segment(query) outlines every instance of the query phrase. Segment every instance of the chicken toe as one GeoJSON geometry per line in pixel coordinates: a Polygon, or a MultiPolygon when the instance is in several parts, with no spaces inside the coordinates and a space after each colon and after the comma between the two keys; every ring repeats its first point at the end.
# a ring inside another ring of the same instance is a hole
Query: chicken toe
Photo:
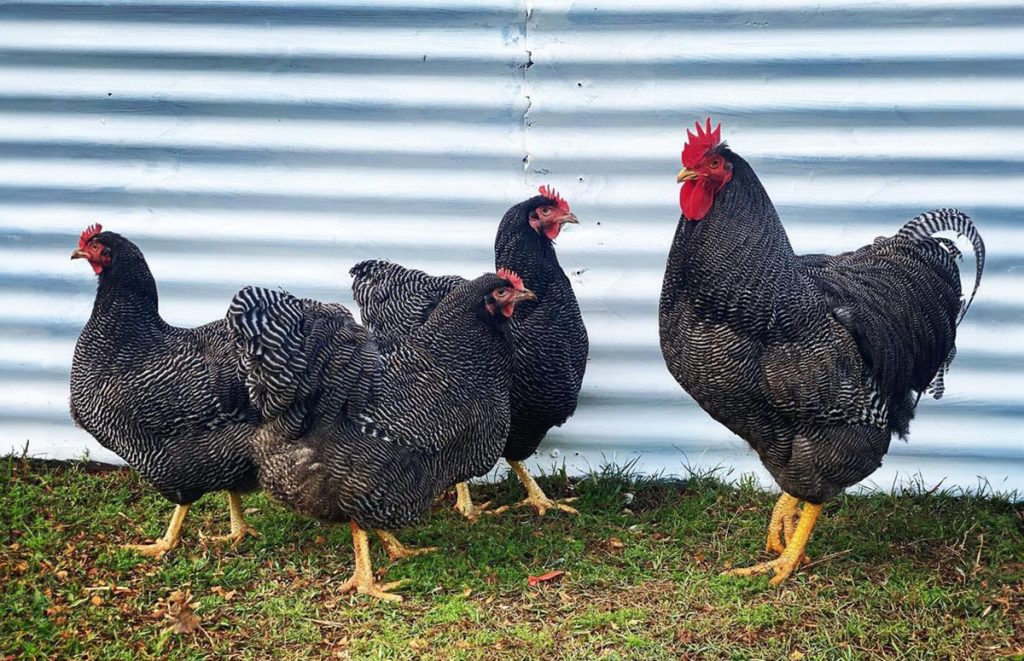
{"type": "Polygon", "coordinates": [[[376,579],[373,572],[369,548],[369,539],[366,531],[353,521],[351,526],[355,559],[355,567],[353,575],[343,583],[339,590],[343,593],[354,592],[374,597],[381,600],[397,602],[402,601],[402,596],[390,592],[407,581],[398,581],[380,584],[376,579]]]}
{"type": "Polygon", "coordinates": [[[805,548],[821,510],[821,505],[806,503],[800,516],[792,537],[779,557],[772,560],[747,567],[724,571],[721,575],[744,576],[752,576],[774,571],[774,575],[770,582],[773,585],[778,585],[785,581],[806,559],[804,552],[805,548]]]}
{"type": "Polygon", "coordinates": [[[437,547],[410,548],[406,546],[401,542],[392,534],[385,531],[377,530],[376,533],[392,562],[429,553],[435,552],[437,547]]]}
{"type": "Polygon", "coordinates": [[[230,542],[233,548],[237,548],[246,537],[259,537],[260,533],[246,523],[240,495],[234,492],[228,492],[231,532],[225,535],[211,536],[209,539],[216,542],[230,542]]]}
{"type": "Polygon", "coordinates": [[[176,505],[167,529],[163,537],[150,544],[134,544],[124,545],[124,548],[134,551],[146,557],[159,558],[169,551],[175,549],[179,544],[182,524],[191,505],[176,505]]]}
{"type": "Polygon", "coordinates": [[[533,508],[540,517],[550,510],[557,510],[572,514],[579,514],[577,510],[566,503],[574,502],[578,498],[570,498],[555,500],[550,499],[543,491],[528,471],[525,465],[518,461],[508,461],[509,465],[514,470],[527,491],[527,498],[511,506],[502,506],[490,513],[500,514],[510,510],[528,506],[533,508]]]}
{"type": "Polygon", "coordinates": [[[476,522],[483,513],[487,512],[490,501],[477,505],[472,501],[472,497],[469,490],[468,483],[461,482],[456,485],[456,490],[457,498],[455,508],[459,513],[472,523],[476,522]]]}

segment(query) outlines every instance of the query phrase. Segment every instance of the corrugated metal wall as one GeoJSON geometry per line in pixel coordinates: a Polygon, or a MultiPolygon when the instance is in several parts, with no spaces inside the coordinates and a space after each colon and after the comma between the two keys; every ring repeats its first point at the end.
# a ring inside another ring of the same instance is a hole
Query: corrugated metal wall
{"type": "Polygon", "coordinates": [[[908,444],[896,444],[874,482],[888,487],[895,473],[972,486],[983,475],[998,489],[1024,488],[1024,52],[1024,11],[1018,2],[910,2],[760,3],[732,0],[715,3],[547,3],[390,0],[384,2],[100,1],[0,3],[0,451],[28,445],[32,455],[112,457],[67,420],[67,375],[73,343],[91,308],[94,284],[90,271],[66,258],[82,227],[96,220],[140,243],[159,281],[164,317],[176,324],[193,325],[222,315],[229,296],[243,283],[281,286],[303,295],[350,302],[347,268],[362,257],[385,257],[434,272],[478,273],[490,264],[494,225],[506,207],[548,182],[563,191],[584,223],[563,233],[558,254],[577,287],[592,339],[592,358],[578,415],[550,437],[537,460],[581,467],[638,459],[642,469],[680,473],[684,465],[759,468],[746,446],[694,407],[666,372],[658,350],[656,312],[662,270],[678,213],[675,174],[685,127],[707,113],[722,121],[732,147],[751,160],[772,194],[798,251],[839,251],[860,246],[928,207],[955,205],[972,212],[990,247],[985,282],[965,324],[945,400],[923,404],[908,444]]]}

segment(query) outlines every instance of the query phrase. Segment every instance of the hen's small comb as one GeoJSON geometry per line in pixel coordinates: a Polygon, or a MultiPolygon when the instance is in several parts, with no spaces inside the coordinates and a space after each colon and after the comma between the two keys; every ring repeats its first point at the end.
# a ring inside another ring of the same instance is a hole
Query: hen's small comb
{"type": "Polygon", "coordinates": [[[707,152],[721,142],[721,123],[712,130],[711,119],[706,118],[706,127],[702,127],[699,121],[695,123],[696,135],[687,129],[687,140],[681,155],[683,167],[691,168],[698,164],[707,152]]]}
{"type": "Polygon", "coordinates": [[[538,190],[540,195],[553,200],[561,211],[566,214],[570,212],[570,208],[568,202],[556,191],[551,187],[547,185],[541,185],[538,190]]]}
{"type": "Polygon", "coordinates": [[[95,223],[82,232],[79,243],[79,248],[84,249],[89,242],[102,231],[102,225],[95,223]]]}
{"type": "Polygon", "coordinates": [[[498,277],[508,281],[513,287],[515,289],[520,291],[524,289],[524,285],[520,276],[511,270],[503,267],[497,270],[498,277]]]}

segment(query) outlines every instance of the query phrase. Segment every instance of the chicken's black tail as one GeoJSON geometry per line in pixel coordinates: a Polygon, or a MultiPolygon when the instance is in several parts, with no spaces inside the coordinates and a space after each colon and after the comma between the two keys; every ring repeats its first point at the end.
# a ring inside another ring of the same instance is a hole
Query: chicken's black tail
{"type": "MultiPolygon", "coordinates": [[[[970,295],[961,299],[960,310],[956,320],[957,326],[961,322],[974,299],[981,281],[985,260],[985,248],[984,241],[970,217],[958,209],[944,208],[926,212],[908,221],[898,232],[897,236],[919,243],[936,241],[948,252],[955,262],[962,256],[954,241],[940,235],[944,233],[954,234],[956,238],[964,237],[968,239],[973,247],[976,263],[974,283],[970,295]]],[[[957,353],[954,345],[925,392],[940,400],[944,393],[944,377],[957,353]]]]}
{"type": "Polygon", "coordinates": [[[226,315],[239,360],[239,367],[253,403],[266,419],[283,419],[287,427],[297,431],[303,427],[308,409],[315,402],[326,398],[324,390],[341,399],[352,399],[353,391],[364,381],[360,376],[371,356],[364,356],[365,335],[344,306],[297,298],[285,292],[256,287],[245,287],[235,295],[226,315]]]}

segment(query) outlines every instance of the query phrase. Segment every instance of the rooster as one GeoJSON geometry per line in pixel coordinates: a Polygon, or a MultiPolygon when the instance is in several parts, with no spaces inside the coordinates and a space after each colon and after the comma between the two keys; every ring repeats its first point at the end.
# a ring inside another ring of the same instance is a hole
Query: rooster
{"type": "MultiPolygon", "coordinates": [[[[527,490],[527,497],[513,507],[530,506],[541,516],[551,509],[577,514],[569,504],[574,499],[550,500],[522,463],[535,452],[550,428],[563,424],[575,411],[588,357],[588,338],[572,286],[558,262],[553,243],[565,224],[578,222],[567,201],[549,186],[540,186],[539,194],[511,207],[500,222],[495,238],[495,263],[513,268],[537,294],[539,300],[523,304],[511,322],[511,335],[516,348],[511,393],[511,425],[503,456],[527,490]]],[[[387,343],[389,338],[399,337],[425,322],[440,299],[464,280],[457,276],[434,276],[391,263],[371,259],[352,268],[354,298],[360,305],[363,322],[387,343]]],[[[471,521],[476,520],[488,504],[474,505],[466,482],[457,485],[456,509],[471,521]]],[[[506,506],[493,511],[496,515],[510,509],[506,506]]]]}
{"type": "Polygon", "coordinates": [[[954,209],[937,209],[910,220],[894,236],[877,238],[872,244],[842,255],[795,255],[769,196],[748,163],[721,142],[720,126],[712,130],[710,120],[690,133],[682,153],[683,170],[679,173],[681,217],[666,266],[659,315],[661,349],[669,371],[706,412],[749,443],[783,491],[770,518],[766,548],[778,558],[730,573],[744,576],[773,572],[772,584],[782,583],[806,558],[804,552],[823,503],[879,468],[894,435],[905,439],[921,393],[942,396],[944,375],[953,358],[957,327],[980,285],[985,253],[983,241],[968,216],[954,209]],[[962,300],[955,242],[934,236],[943,231],[969,238],[977,257],[974,289],[966,302],[962,300]]]}
{"type": "Polygon", "coordinates": [[[170,326],[159,315],[156,284],[141,251],[133,242],[96,224],[85,230],[70,258],[87,260],[98,277],[98,287],[91,316],[76,344],[70,378],[70,410],[75,422],[143,475],[164,497],[177,505],[164,536],[152,544],[129,546],[144,555],[158,557],[178,546],[182,525],[191,504],[208,492],[228,491],[232,533],[214,539],[231,541],[236,545],[255,531],[246,524],[239,494],[257,487],[256,467],[248,443],[260,419],[235,371],[236,359],[224,319],[191,329],[170,326]]]}
{"type": "Polygon", "coordinates": [[[286,293],[250,287],[240,291],[231,303],[228,319],[250,397],[267,421],[253,440],[254,454],[260,469],[260,483],[270,494],[302,514],[330,522],[350,521],[355,553],[355,572],[342,588],[386,600],[400,600],[392,584],[378,584],[371,569],[366,528],[391,529],[414,524],[442,491],[459,482],[488,472],[500,456],[508,430],[512,349],[507,326],[518,304],[536,298],[517,275],[505,269],[462,283],[440,301],[427,321],[382,352],[374,336],[356,322],[346,307],[293,297],[286,293]]]}

